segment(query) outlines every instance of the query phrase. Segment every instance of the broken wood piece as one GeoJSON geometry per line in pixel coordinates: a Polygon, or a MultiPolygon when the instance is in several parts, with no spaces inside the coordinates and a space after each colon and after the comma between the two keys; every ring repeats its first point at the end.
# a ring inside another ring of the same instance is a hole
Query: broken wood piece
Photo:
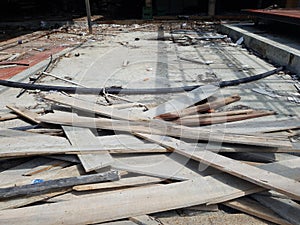
{"type": "Polygon", "coordinates": [[[154,177],[146,176],[137,176],[139,177],[135,177],[123,178],[118,181],[114,181],[105,183],[101,183],[85,185],[75,186],[74,185],[73,190],[78,191],[88,191],[104,189],[115,188],[126,187],[130,187],[148,184],[160,183],[161,182],[165,180],[163,179],[154,177]]]}
{"type": "Polygon", "coordinates": [[[293,224],[299,224],[300,218],[300,205],[296,202],[289,199],[282,199],[274,197],[257,195],[258,194],[251,195],[251,197],[252,197],[266,207],[272,210],[286,220],[293,224]]]}
{"type": "Polygon", "coordinates": [[[10,105],[5,106],[14,112],[22,117],[23,117],[36,124],[40,123],[39,122],[39,121],[35,119],[36,117],[40,116],[39,114],[26,109],[27,108],[14,106],[10,105]]]}
{"type": "Polygon", "coordinates": [[[256,111],[252,110],[245,113],[242,111],[243,112],[238,112],[212,113],[205,115],[207,114],[201,115],[203,114],[193,116],[189,116],[180,118],[174,121],[177,124],[188,126],[196,126],[207,125],[232,122],[244,120],[261,117],[266,116],[273,115],[276,113],[272,111],[256,111]],[[223,114],[225,114],[225,116],[219,116],[223,114]]]}
{"type": "Polygon", "coordinates": [[[189,92],[174,98],[160,105],[145,112],[144,114],[151,118],[160,116],[160,115],[173,112],[180,111],[199,102],[206,99],[216,93],[219,88],[218,86],[210,85],[206,85],[195,89],[189,92]]]}
{"type": "Polygon", "coordinates": [[[64,133],[63,133],[62,129],[56,129],[40,128],[37,128],[33,129],[29,129],[25,131],[28,132],[38,134],[44,134],[54,136],[63,136],[64,133]]]}
{"type": "Polygon", "coordinates": [[[19,115],[14,114],[10,113],[6,113],[8,114],[0,115],[0,121],[5,121],[14,119],[19,118],[19,115]]]}
{"type": "Polygon", "coordinates": [[[65,188],[81,184],[94,183],[106,181],[112,181],[117,180],[119,179],[119,175],[117,171],[110,171],[110,172],[94,174],[92,175],[85,175],[77,177],[65,178],[53,180],[45,181],[41,183],[18,186],[6,188],[1,188],[0,191],[0,199],[2,199],[20,196],[25,195],[30,195],[41,192],[65,188]]]}
{"type": "Polygon", "coordinates": [[[152,120],[148,122],[144,121],[135,122],[131,121],[113,120],[112,119],[80,117],[71,113],[62,112],[58,113],[49,113],[46,115],[39,117],[38,120],[43,122],[63,125],[107,129],[117,131],[123,131],[137,133],[144,133],[162,135],[185,138],[195,140],[202,140],[214,142],[242,144],[258,146],[275,147],[281,147],[292,148],[291,142],[287,139],[283,138],[281,139],[263,135],[262,134],[256,135],[227,134],[220,131],[215,132],[208,130],[175,125],[172,123],[159,120],[152,120]]]}
{"type": "Polygon", "coordinates": [[[8,65],[17,66],[28,66],[30,65],[26,63],[12,62],[0,62],[0,66],[7,66],[5,65],[10,66],[8,65]]]}
{"type": "MultiPolygon", "coordinates": [[[[62,127],[72,146],[79,147],[83,146],[87,143],[88,143],[95,146],[99,144],[100,144],[100,142],[91,131],[90,129],[86,128],[85,128],[62,126],[62,127]]],[[[86,172],[88,172],[96,170],[110,165],[114,160],[108,151],[103,151],[99,154],[79,154],[77,155],[80,161],[86,172]]]]}
{"type": "Polygon", "coordinates": [[[252,166],[248,165],[224,156],[208,151],[195,151],[193,146],[192,146],[187,143],[180,141],[180,146],[178,140],[173,138],[169,138],[168,141],[163,141],[162,136],[152,135],[138,134],[138,136],[143,137],[148,140],[160,144],[165,147],[169,148],[173,148],[175,152],[182,155],[203,163],[222,171],[238,177],[258,185],[267,189],[271,189],[297,200],[300,200],[300,182],[292,179],[287,178],[278,174],[274,173],[252,166]]]}
{"type": "Polygon", "coordinates": [[[101,223],[101,225],[138,225],[136,223],[128,220],[120,220],[122,221],[109,222],[105,223],[101,223]]]}
{"type": "Polygon", "coordinates": [[[192,206],[187,208],[188,210],[203,211],[211,212],[215,212],[219,211],[219,208],[217,204],[205,205],[207,204],[201,204],[203,205],[192,206]]]}
{"type": "Polygon", "coordinates": [[[61,168],[71,165],[69,164],[71,163],[60,160],[54,160],[50,162],[49,163],[38,166],[24,173],[23,176],[31,176],[54,168],[56,167],[61,168]]]}
{"type": "Polygon", "coordinates": [[[60,94],[56,94],[52,93],[45,96],[44,98],[51,101],[71,107],[77,109],[93,113],[109,117],[116,119],[131,120],[133,121],[138,120],[148,120],[148,118],[139,115],[135,115],[129,112],[120,111],[120,110],[109,107],[103,106],[100,105],[95,103],[89,102],[72,97],[60,94]]]}
{"type": "Polygon", "coordinates": [[[225,205],[229,207],[246,213],[276,224],[285,225],[291,225],[291,223],[281,217],[273,211],[270,209],[249,198],[243,197],[245,198],[241,198],[231,201],[222,203],[225,205]]]}
{"type": "Polygon", "coordinates": [[[42,74],[53,77],[55,78],[66,82],[72,84],[82,87],[88,87],[86,86],[85,86],[79,83],[66,79],[62,78],[51,73],[43,72],[42,74]]]}
{"type": "Polygon", "coordinates": [[[137,224],[142,225],[163,225],[162,223],[158,221],[154,218],[150,216],[146,215],[144,215],[140,216],[130,217],[129,220],[137,224]]]}
{"type": "Polygon", "coordinates": [[[232,103],[240,100],[241,99],[240,96],[236,95],[235,95],[228,97],[219,99],[206,103],[195,106],[190,107],[179,111],[175,111],[168,113],[162,114],[156,117],[157,118],[167,120],[172,120],[177,119],[180,117],[182,117],[198,113],[206,112],[211,109],[216,109],[221,107],[232,103]]]}

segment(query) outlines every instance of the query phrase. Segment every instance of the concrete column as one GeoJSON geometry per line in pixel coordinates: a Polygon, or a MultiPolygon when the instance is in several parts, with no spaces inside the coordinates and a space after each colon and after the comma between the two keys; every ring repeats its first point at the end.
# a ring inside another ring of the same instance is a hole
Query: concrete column
{"type": "Polygon", "coordinates": [[[90,4],[89,0],[85,0],[87,14],[87,18],[88,24],[89,34],[92,34],[92,29],[91,14],[90,4]]]}
{"type": "Polygon", "coordinates": [[[211,16],[215,16],[216,4],[216,0],[209,0],[208,5],[208,15],[211,16]]]}

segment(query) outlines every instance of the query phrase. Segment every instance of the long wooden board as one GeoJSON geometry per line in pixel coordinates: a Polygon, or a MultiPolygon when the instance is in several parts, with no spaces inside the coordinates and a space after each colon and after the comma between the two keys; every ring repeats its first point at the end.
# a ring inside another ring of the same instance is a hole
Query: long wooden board
{"type": "Polygon", "coordinates": [[[118,181],[114,181],[110,182],[93,184],[83,185],[74,186],[73,189],[73,190],[78,191],[84,191],[99,190],[104,189],[126,187],[130,187],[148,184],[152,184],[162,182],[164,179],[154,177],[144,176],[139,176],[135,177],[123,178],[118,181]]]}
{"type": "Polygon", "coordinates": [[[260,146],[293,148],[289,140],[270,137],[271,136],[255,135],[225,134],[211,131],[203,129],[193,128],[175,125],[167,122],[163,122],[160,120],[152,120],[149,122],[140,122],[124,121],[105,119],[82,117],[77,116],[71,113],[50,113],[37,119],[40,121],[50,123],[74,126],[107,129],[116,131],[137,132],[171,136],[197,140],[202,140],[214,142],[219,142],[251,145],[260,146]]]}
{"type": "Polygon", "coordinates": [[[170,151],[156,144],[142,144],[144,145],[136,144],[130,144],[124,145],[120,144],[118,145],[114,145],[108,146],[110,145],[100,146],[99,145],[93,146],[80,146],[82,147],[61,145],[55,146],[41,146],[43,147],[36,146],[30,147],[29,145],[27,149],[21,146],[11,147],[7,147],[0,149],[0,157],[17,157],[39,155],[65,154],[102,154],[103,152],[107,152],[116,154],[139,153],[164,153],[170,151]]]}
{"type": "Polygon", "coordinates": [[[153,142],[158,143],[166,147],[173,148],[175,152],[198,161],[225,172],[263,187],[269,189],[271,189],[291,197],[292,199],[300,200],[300,182],[296,181],[274,173],[252,166],[240,162],[209,151],[194,151],[192,146],[188,144],[181,141],[182,145],[178,145],[178,140],[176,139],[170,138],[168,142],[167,141],[163,141],[161,136],[138,134],[141,137],[143,137],[148,140],[152,140],[153,142]],[[173,140],[175,142],[169,142],[173,140]]]}
{"type": "Polygon", "coordinates": [[[216,93],[219,88],[219,87],[212,85],[207,85],[200,87],[193,90],[189,92],[183,94],[164,103],[160,105],[145,112],[144,114],[152,118],[158,116],[162,114],[179,111],[195,104],[196,103],[206,99],[216,93]]]}
{"type": "Polygon", "coordinates": [[[259,120],[251,121],[235,122],[228,124],[226,124],[226,127],[218,125],[211,125],[206,128],[212,130],[216,130],[220,129],[226,131],[224,132],[233,133],[260,133],[271,132],[288,130],[300,128],[300,120],[296,118],[292,118],[294,119],[270,120],[259,120]]]}
{"type": "Polygon", "coordinates": [[[107,107],[99,105],[100,104],[93,103],[68,96],[60,94],[53,93],[45,96],[44,98],[51,101],[64,105],[72,107],[72,108],[81,110],[109,117],[116,119],[133,120],[131,121],[140,120],[147,120],[148,118],[144,116],[139,115],[135,115],[132,113],[121,111],[117,109],[111,107],[107,107]]]}

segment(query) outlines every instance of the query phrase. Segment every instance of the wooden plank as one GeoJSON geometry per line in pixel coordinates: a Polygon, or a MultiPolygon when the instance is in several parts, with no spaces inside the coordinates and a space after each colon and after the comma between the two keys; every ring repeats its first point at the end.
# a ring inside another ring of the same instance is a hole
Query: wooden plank
{"type": "Polygon", "coordinates": [[[23,176],[31,176],[42,172],[47,171],[51,169],[62,168],[71,165],[71,163],[60,160],[54,160],[40,166],[38,166],[24,173],[23,176]]]}
{"type": "Polygon", "coordinates": [[[151,118],[158,116],[162,114],[179,111],[195,104],[196,103],[206,99],[216,93],[219,88],[219,87],[212,85],[207,85],[200,87],[193,90],[189,92],[185,93],[166,102],[160,105],[145,112],[144,114],[151,118]]]}
{"type": "Polygon", "coordinates": [[[215,212],[219,211],[219,208],[217,204],[206,205],[204,204],[202,205],[193,206],[186,208],[189,210],[201,211],[210,212],[215,212]]]}
{"type": "Polygon", "coordinates": [[[0,150],[0,157],[17,157],[28,156],[41,155],[64,154],[82,154],[80,155],[87,154],[101,154],[104,152],[108,152],[112,154],[145,153],[164,153],[170,151],[156,144],[145,144],[141,145],[131,144],[124,145],[120,144],[119,146],[113,146],[115,145],[110,146],[108,145],[103,147],[98,145],[94,146],[85,146],[79,147],[59,145],[57,146],[44,146],[40,147],[36,146],[26,148],[18,146],[16,147],[6,147],[0,150]]]}
{"type": "MultiPolygon", "coordinates": [[[[209,181],[210,177],[193,180],[186,181],[165,185],[153,186],[123,190],[108,192],[105,194],[101,193],[84,196],[65,202],[58,202],[55,204],[51,204],[1,211],[0,214],[0,223],[7,224],[29,224],[33,225],[44,224],[90,224],[116,220],[131,217],[169,210],[178,208],[182,208],[211,202],[215,199],[235,194],[244,195],[246,191],[256,186],[236,178],[236,182],[231,183],[231,179],[225,178],[224,183],[215,178],[214,183],[209,181]],[[244,189],[240,186],[245,183],[244,189]],[[118,207],[122,204],[122,210],[118,207]],[[23,215],[21,221],[19,215],[23,215]],[[105,205],[98,203],[105,202],[105,205]]],[[[278,169],[278,163],[271,166],[267,164],[266,168],[272,169],[278,169]]],[[[289,170],[286,174],[291,174],[289,170]]]]}
{"type": "Polygon", "coordinates": [[[68,142],[65,138],[61,137],[56,137],[45,135],[31,136],[27,135],[25,136],[19,136],[16,140],[16,137],[1,137],[0,140],[0,149],[5,151],[5,148],[18,148],[22,147],[23,149],[24,150],[28,148],[36,148],[40,147],[42,148],[54,146],[69,146],[68,142]]]}
{"type": "Polygon", "coordinates": [[[131,221],[127,220],[123,220],[121,221],[112,222],[98,224],[101,225],[137,225],[137,224],[131,221]]]}
{"type": "Polygon", "coordinates": [[[32,176],[23,176],[23,174],[31,170],[35,167],[41,165],[45,164],[50,161],[52,160],[50,159],[36,158],[13,168],[11,168],[0,173],[0,178],[1,182],[0,187],[3,188],[7,187],[24,185],[29,184],[35,179],[44,179],[42,180],[52,179],[53,177],[60,178],[65,178],[67,173],[67,177],[70,176],[79,176],[80,174],[80,167],[76,166],[67,167],[62,169],[58,169],[45,171],[37,174],[33,174],[32,176]]]}
{"type": "MultiPolygon", "coordinates": [[[[195,180],[199,181],[202,180],[202,182],[212,187],[215,193],[219,192],[219,195],[214,198],[210,199],[206,204],[210,205],[215,204],[224,203],[223,202],[238,198],[247,195],[259,192],[266,190],[265,189],[256,185],[224,173],[215,174],[210,176],[200,177],[195,180]]],[[[272,163],[260,166],[258,168],[264,169],[268,171],[274,172],[279,174],[299,181],[300,179],[300,168],[298,167],[300,160],[298,159],[289,160],[280,162],[272,163]]],[[[73,198],[78,196],[76,195],[68,194],[67,200],[75,199],[73,198]]],[[[61,198],[59,197],[56,202],[61,200],[65,201],[66,199],[65,197],[61,198]]],[[[91,196],[91,193],[81,195],[82,197],[86,196],[91,196]]]]}
{"type": "Polygon", "coordinates": [[[150,216],[146,215],[141,215],[143,216],[137,216],[129,218],[129,220],[136,223],[137,224],[142,225],[146,224],[144,225],[163,225],[162,223],[158,221],[154,218],[150,216]]]}
{"type": "Polygon", "coordinates": [[[262,204],[275,212],[279,215],[293,224],[300,224],[300,205],[292,200],[286,199],[274,198],[276,197],[263,196],[256,194],[255,195],[251,195],[253,198],[262,204]]]}
{"type": "MultiPolygon", "coordinates": [[[[96,145],[100,142],[98,140],[95,136],[91,131],[91,130],[87,128],[83,128],[73,127],[62,126],[63,129],[69,140],[73,146],[75,146],[79,147],[79,151],[81,146],[85,145],[85,143],[96,145]]],[[[86,172],[88,172],[96,170],[110,165],[114,161],[112,157],[108,151],[103,151],[99,154],[78,154],[78,158],[79,158],[86,172]]]]}
{"type": "Polygon", "coordinates": [[[64,194],[71,190],[72,189],[67,189],[65,190],[55,191],[53,192],[40,195],[32,196],[27,196],[23,198],[18,198],[10,199],[7,201],[0,201],[0,210],[17,208],[28,205],[34,203],[46,200],[48,199],[59,195],[64,194]]]}
{"type": "Polygon", "coordinates": [[[86,191],[97,190],[113,188],[128,187],[138,186],[141,185],[158,183],[162,182],[164,179],[154,177],[144,176],[137,176],[139,177],[135,177],[123,178],[118,181],[115,181],[107,183],[99,183],[95,184],[83,185],[74,186],[73,189],[73,190],[78,191],[86,191]]]}
{"type": "Polygon", "coordinates": [[[229,104],[240,100],[241,99],[240,96],[236,95],[235,95],[228,97],[219,99],[206,103],[191,107],[184,109],[180,111],[175,111],[168,113],[162,114],[156,117],[159,118],[169,120],[178,119],[178,118],[194,114],[205,112],[212,109],[216,109],[229,104]]]}
{"type": "Polygon", "coordinates": [[[100,115],[107,116],[116,119],[133,120],[131,121],[140,120],[147,120],[148,118],[143,116],[137,115],[135,115],[132,113],[121,111],[117,109],[111,107],[107,107],[99,105],[100,104],[93,103],[68,96],[60,94],[53,93],[45,96],[44,98],[51,101],[68,106],[77,109],[93,113],[100,115]]]}
{"type": "Polygon", "coordinates": [[[17,114],[34,123],[37,124],[40,122],[35,119],[35,118],[39,116],[39,114],[26,109],[25,107],[19,107],[11,105],[10,105],[5,106],[17,114]]]}
{"type": "MultiPolygon", "coordinates": [[[[26,196],[26,198],[21,198],[11,199],[8,201],[0,201],[0,209],[2,210],[4,209],[15,208],[23,206],[30,204],[56,196],[69,191],[69,189],[65,189],[67,190],[62,190],[49,193],[35,196],[26,196]]],[[[71,166],[71,167],[64,168],[60,170],[53,171],[49,171],[45,174],[39,174],[36,178],[45,179],[43,180],[50,179],[54,179],[67,177],[74,176],[79,176],[80,172],[79,167],[75,166],[71,166]]],[[[22,185],[30,183],[34,178],[32,177],[25,177],[26,179],[25,178],[21,176],[22,170],[26,170],[29,164],[28,163],[23,166],[19,166],[17,170],[11,170],[9,171],[14,173],[12,173],[6,174],[12,179],[14,179],[14,184],[17,185],[22,185]],[[25,167],[25,169],[21,169],[21,168],[25,167]]],[[[4,178],[0,173],[1,180],[4,178]]]]}
{"type": "Polygon", "coordinates": [[[233,112],[228,112],[227,114],[229,115],[221,116],[215,116],[212,112],[211,115],[203,115],[207,116],[206,118],[202,115],[191,116],[180,118],[174,121],[175,123],[180,124],[186,126],[196,126],[207,125],[223,123],[227,123],[237,121],[246,120],[254,118],[262,117],[267,116],[274,115],[275,113],[271,111],[254,111],[247,113],[243,113],[235,115],[232,115],[233,112]]]}
{"type": "Polygon", "coordinates": [[[109,181],[114,181],[119,179],[119,175],[117,171],[109,171],[109,172],[93,174],[89,175],[85,175],[74,177],[63,178],[44,181],[45,182],[34,184],[29,184],[20,186],[16,186],[4,188],[0,188],[0,199],[5,199],[20,196],[29,195],[33,195],[36,193],[47,192],[53,190],[68,188],[76,185],[94,183],[109,181]]]}
{"type": "Polygon", "coordinates": [[[109,221],[136,216],[158,211],[163,211],[171,209],[176,205],[179,206],[189,206],[189,205],[197,202],[196,197],[204,186],[196,182],[187,181],[175,184],[159,186],[155,186],[139,189],[109,192],[104,195],[103,194],[91,197],[80,198],[66,202],[59,202],[55,204],[44,205],[36,207],[29,207],[21,209],[6,210],[0,212],[0,223],[7,224],[24,224],[29,223],[32,225],[44,223],[45,224],[89,224],[109,221]],[[19,219],[17,215],[23,215],[22,222],[19,219]],[[79,204],[85,207],[80,207],[80,213],[78,213],[78,208],[79,204]],[[105,202],[105,206],[98,203],[100,202],[105,202]],[[117,206],[122,205],[122,210],[117,206]],[[182,194],[184,190],[186,194],[182,194]],[[173,196],[181,196],[175,198],[173,196]],[[65,216],[67,213],[68,217],[65,216]]]}
{"type": "Polygon", "coordinates": [[[296,118],[292,118],[294,119],[283,119],[269,120],[261,121],[263,120],[250,121],[236,122],[228,124],[226,124],[226,127],[218,125],[216,125],[208,126],[207,129],[218,130],[219,128],[229,133],[260,133],[272,132],[296,129],[300,128],[300,120],[296,118]]]}
{"type": "Polygon", "coordinates": [[[238,210],[257,217],[276,224],[285,225],[291,225],[291,223],[282,218],[277,214],[273,211],[268,208],[263,206],[257,202],[249,198],[239,198],[241,199],[236,199],[236,200],[223,203],[223,204],[227,206],[238,210]]]}
{"type": "Polygon", "coordinates": [[[274,138],[269,136],[257,135],[224,134],[219,132],[210,131],[203,129],[174,125],[173,123],[163,122],[160,120],[152,120],[149,122],[137,122],[116,120],[82,117],[77,116],[71,113],[67,113],[50,113],[38,118],[40,121],[49,123],[60,124],[71,126],[88,127],[106,129],[117,131],[121,131],[152,134],[172,136],[196,140],[202,140],[214,142],[229,143],[252,145],[259,146],[293,148],[289,140],[285,139],[274,138]]]}
{"type": "Polygon", "coordinates": [[[143,174],[145,175],[158,177],[166,179],[172,179],[181,180],[194,179],[201,176],[198,170],[199,169],[198,164],[194,167],[194,165],[189,165],[188,163],[189,159],[176,154],[155,154],[147,155],[143,155],[133,156],[123,156],[115,157],[115,163],[111,165],[113,169],[123,170],[131,172],[143,174]]]}
{"type": "Polygon", "coordinates": [[[163,141],[161,136],[148,135],[142,134],[137,134],[140,136],[169,148],[173,148],[176,153],[186,156],[220,170],[263,187],[269,189],[271,189],[291,197],[292,199],[300,200],[300,182],[287,178],[278,174],[274,173],[252,166],[239,162],[239,161],[228,158],[209,151],[194,151],[192,146],[184,142],[180,141],[180,146],[177,139],[169,138],[169,141],[163,141]]]}
{"type": "Polygon", "coordinates": [[[6,113],[8,114],[1,114],[0,117],[0,121],[5,121],[14,119],[19,118],[19,115],[14,114],[10,113],[6,113]]]}
{"type": "Polygon", "coordinates": [[[0,128],[0,138],[7,137],[14,137],[25,136],[29,136],[39,138],[37,137],[41,136],[43,135],[29,133],[25,131],[21,131],[10,129],[0,128]]]}

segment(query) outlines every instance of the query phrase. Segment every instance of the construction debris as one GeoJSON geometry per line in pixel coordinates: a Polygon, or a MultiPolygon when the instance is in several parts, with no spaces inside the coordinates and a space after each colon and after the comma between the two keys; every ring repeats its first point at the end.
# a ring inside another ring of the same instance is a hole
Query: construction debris
{"type": "MultiPolygon", "coordinates": [[[[24,88],[23,96],[12,102],[9,98],[18,94],[18,89],[8,89],[0,93],[0,97],[5,107],[0,113],[0,224],[106,224],[165,224],[159,213],[177,209],[201,212],[200,216],[209,213],[220,213],[235,216],[231,212],[236,210],[272,223],[289,225],[299,224],[300,178],[300,148],[296,137],[300,128],[299,117],[284,114],[275,103],[264,99],[265,95],[282,100],[266,90],[256,87],[266,79],[281,79],[270,75],[276,74],[285,68],[268,66],[256,73],[249,69],[239,70],[245,63],[234,65],[225,56],[221,66],[228,65],[228,71],[232,72],[233,67],[240,76],[232,74],[216,83],[173,86],[171,82],[164,83],[157,78],[151,87],[152,75],[165,75],[164,71],[175,69],[168,61],[162,66],[164,58],[157,62],[134,62],[144,53],[142,45],[148,42],[163,44],[155,50],[167,49],[168,44],[178,49],[189,47],[189,51],[198,45],[203,49],[208,49],[206,45],[217,44],[209,50],[222,51],[222,46],[239,51],[245,51],[229,44],[226,35],[190,29],[180,23],[172,26],[167,35],[173,37],[169,43],[164,36],[155,40],[147,37],[153,35],[155,26],[160,34],[164,30],[161,25],[97,25],[89,37],[74,35],[82,32],[82,28],[78,25],[54,31],[61,34],[68,32],[82,41],[98,40],[105,35],[114,48],[126,49],[126,54],[118,50],[119,57],[111,77],[105,78],[107,83],[101,84],[102,76],[91,79],[68,75],[72,80],[65,78],[64,74],[73,74],[72,68],[68,71],[57,62],[59,69],[67,73],[59,73],[52,67],[53,59],[41,69],[35,84],[12,82],[15,88],[24,88]],[[128,32],[122,33],[125,28],[134,32],[145,31],[135,40],[131,37],[123,40],[119,37],[128,37],[128,32]],[[127,73],[127,85],[118,86],[120,72],[127,73]],[[131,83],[135,75],[139,78],[138,83],[131,83]],[[128,57],[127,51],[134,52],[133,59],[128,57]],[[138,48],[127,47],[135,41],[138,48]],[[222,87],[227,87],[223,94],[219,94],[222,87]],[[129,41],[129,45],[118,45],[129,41]]],[[[220,62],[219,58],[183,57],[176,55],[181,67],[179,71],[189,70],[193,66],[203,67],[207,71],[212,71],[220,62]]],[[[78,47],[79,57],[68,56],[61,59],[84,67],[83,60],[89,61],[93,59],[78,47]]],[[[170,81],[174,71],[168,74],[170,81]]],[[[291,85],[296,92],[298,86],[291,85]]],[[[11,42],[2,47],[7,49],[11,42]]],[[[236,43],[242,44],[243,38],[236,43]]],[[[8,84],[2,80],[0,84],[8,84]]]]}

